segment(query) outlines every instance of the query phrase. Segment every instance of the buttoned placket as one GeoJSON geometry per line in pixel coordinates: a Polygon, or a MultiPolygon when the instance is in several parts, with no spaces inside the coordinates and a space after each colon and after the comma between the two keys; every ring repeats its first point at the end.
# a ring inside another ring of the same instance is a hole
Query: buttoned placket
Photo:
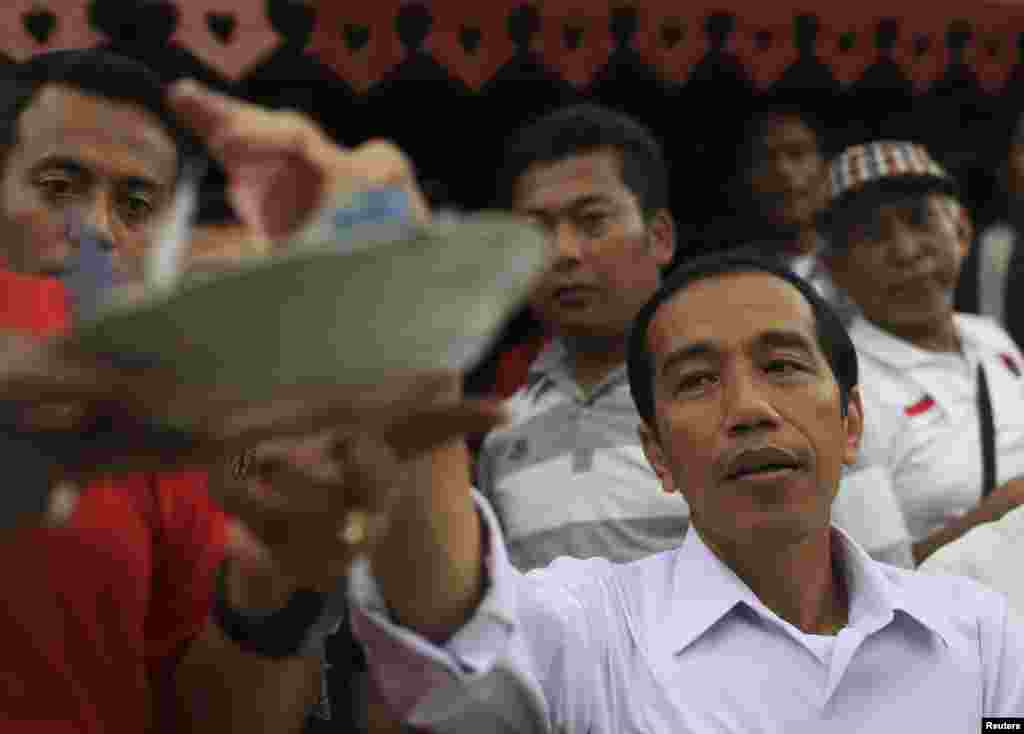
{"type": "Polygon", "coordinates": [[[574,448],[572,454],[572,470],[574,474],[589,472],[593,469],[595,453],[594,447],[586,445],[586,441],[581,440],[582,434],[585,429],[584,421],[589,411],[603,398],[608,396],[628,378],[624,368],[619,368],[603,380],[588,396],[584,391],[575,381],[570,379],[573,389],[574,406],[573,411],[573,438],[574,448]]]}

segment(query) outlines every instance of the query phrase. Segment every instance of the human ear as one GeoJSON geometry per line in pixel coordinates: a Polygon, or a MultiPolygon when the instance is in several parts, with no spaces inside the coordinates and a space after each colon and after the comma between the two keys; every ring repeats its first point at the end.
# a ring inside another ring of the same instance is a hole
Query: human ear
{"type": "Polygon", "coordinates": [[[659,439],[654,431],[645,422],[641,422],[638,430],[641,443],[645,456],[659,479],[665,493],[672,494],[678,491],[671,471],[665,458],[664,452],[659,439]]]}
{"type": "Polygon", "coordinates": [[[845,441],[843,449],[843,464],[848,465],[853,465],[857,459],[864,428],[864,418],[862,397],[858,386],[853,386],[847,398],[846,415],[843,420],[845,432],[845,441]]]}

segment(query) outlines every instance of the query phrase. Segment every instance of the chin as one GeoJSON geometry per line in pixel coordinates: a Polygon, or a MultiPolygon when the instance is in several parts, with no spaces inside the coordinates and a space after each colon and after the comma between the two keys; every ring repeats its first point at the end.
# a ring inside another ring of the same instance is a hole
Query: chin
{"type": "Polygon", "coordinates": [[[827,530],[830,525],[827,513],[815,513],[795,512],[790,509],[759,518],[747,528],[747,534],[752,544],[759,545],[764,544],[774,546],[797,544],[827,530]]]}

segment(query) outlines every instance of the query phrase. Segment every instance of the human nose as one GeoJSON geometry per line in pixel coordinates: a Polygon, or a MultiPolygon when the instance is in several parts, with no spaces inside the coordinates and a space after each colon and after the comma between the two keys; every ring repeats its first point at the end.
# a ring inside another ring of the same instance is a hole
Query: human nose
{"type": "Polygon", "coordinates": [[[729,436],[737,437],[757,431],[775,428],[780,422],[778,414],[767,399],[754,375],[748,369],[733,369],[731,375],[726,375],[724,390],[726,404],[725,419],[725,428],[729,436]]]}
{"type": "Polygon", "coordinates": [[[902,265],[912,263],[922,256],[925,249],[921,238],[907,228],[897,225],[891,229],[888,238],[888,246],[887,250],[890,261],[895,264],[902,265]]]}
{"type": "Polygon", "coordinates": [[[552,235],[555,253],[554,269],[559,270],[568,269],[582,261],[583,251],[579,234],[575,227],[569,221],[562,221],[553,226],[552,235]]]}
{"type": "Polygon", "coordinates": [[[66,230],[69,241],[75,246],[80,246],[83,239],[87,237],[100,246],[104,251],[112,252],[116,249],[117,241],[114,230],[114,218],[110,198],[98,192],[66,213],[66,230]]]}

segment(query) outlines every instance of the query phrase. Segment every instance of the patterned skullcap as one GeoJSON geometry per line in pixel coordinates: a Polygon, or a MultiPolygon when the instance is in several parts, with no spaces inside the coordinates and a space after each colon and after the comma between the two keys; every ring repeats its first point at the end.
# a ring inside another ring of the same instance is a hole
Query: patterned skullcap
{"type": "Polygon", "coordinates": [[[896,141],[879,141],[853,146],[847,149],[834,160],[830,168],[829,209],[861,191],[889,184],[906,185],[924,190],[937,190],[956,195],[955,181],[946,170],[933,159],[924,146],[910,142],[896,141]]]}

